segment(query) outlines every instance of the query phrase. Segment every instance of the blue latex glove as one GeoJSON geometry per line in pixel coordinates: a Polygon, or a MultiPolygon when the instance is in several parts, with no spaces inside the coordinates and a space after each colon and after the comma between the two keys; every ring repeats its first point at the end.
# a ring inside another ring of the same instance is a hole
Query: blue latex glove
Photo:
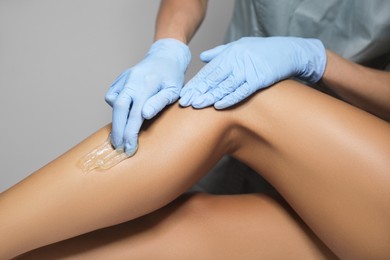
{"type": "Polygon", "coordinates": [[[183,87],[179,103],[183,106],[192,106],[196,108],[203,108],[212,105],[218,109],[223,109],[238,103],[260,89],[268,87],[277,82],[286,78],[295,77],[310,83],[315,83],[322,77],[326,63],[326,56],[325,49],[321,41],[314,39],[307,39],[292,37],[247,37],[228,44],[219,46],[207,51],[201,53],[201,60],[208,63],[183,87]]]}
{"type": "Polygon", "coordinates": [[[184,75],[190,61],[191,55],[188,46],[178,40],[172,39],[162,39],[154,42],[143,60],[133,67],[127,70],[119,76],[109,89],[105,97],[107,103],[113,107],[112,118],[112,123],[111,142],[116,149],[123,149],[130,156],[136,152],[138,145],[138,134],[144,119],[150,119],[158,113],[166,106],[176,101],[179,97],[180,91],[184,83],[184,75]]]}

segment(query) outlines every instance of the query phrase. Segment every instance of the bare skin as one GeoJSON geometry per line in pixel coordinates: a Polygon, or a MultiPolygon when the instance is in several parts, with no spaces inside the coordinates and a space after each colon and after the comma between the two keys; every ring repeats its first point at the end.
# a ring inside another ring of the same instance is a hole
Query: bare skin
{"type": "Polygon", "coordinates": [[[198,193],[199,194],[185,194],[163,208],[145,216],[122,224],[93,232],[35,250],[16,259],[63,259],[67,258],[76,259],[254,259],[332,259],[336,258],[293,212],[284,203],[263,194],[232,195],[216,196],[198,193]]]}
{"type": "Polygon", "coordinates": [[[141,133],[139,150],[135,156],[107,171],[84,174],[76,165],[79,158],[103,141],[110,131],[108,126],[100,130],[68,152],[4,193],[0,197],[0,235],[8,239],[0,244],[1,258],[11,257],[42,246],[98,229],[125,222],[149,213],[167,204],[185,191],[203,175],[223,154],[230,154],[246,163],[265,177],[270,182],[321,241],[340,258],[385,258],[390,256],[390,222],[390,188],[390,164],[388,159],[390,152],[390,124],[370,114],[292,81],[285,81],[254,96],[246,102],[230,110],[216,111],[210,108],[196,111],[190,108],[183,109],[175,105],[171,106],[141,133]]]}
{"type": "Polygon", "coordinates": [[[188,44],[201,24],[206,14],[208,0],[162,0],[161,2],[156,21],[154,41],[165,38],[173,38],[181,41],[186,44],[188,44]]]}

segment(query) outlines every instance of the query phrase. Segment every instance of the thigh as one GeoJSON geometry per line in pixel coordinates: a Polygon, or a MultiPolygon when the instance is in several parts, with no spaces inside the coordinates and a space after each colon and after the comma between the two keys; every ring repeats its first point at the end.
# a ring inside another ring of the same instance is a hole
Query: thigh
{"type": "Polygon", "coordinates": [[[145,126],[140,134],[139,149],[134,156],[107,170],[99,170],[86,173],[76,165],[81,157],[106,140],[111,130],[110,126],[104,127],[58,158],[40,169],[21,182],[0,195],[0,236],[9,238],[0,244],[0,258],[8,258],[36,248],[101,228],[118,224],[136,218],[153,211],[167,204],[184,192],[218,161],[228,148],[230,117],[230,113],[226,112],[217,113],[212,109],[196,110],[189,108],[183,109],[175,104],[168,108],[154,120],[145,126]]]}
{"type": "Polygon", "coordinates": [[[284,202],[264,194],[230,195],[218,196],[197,193],[184,195],[160,210],[126,223],[100,230],[35,250],[20,257],[20,259],[44,259],[61,258],[84,259],[264,259],[330,259],[335,257],[284,202]]]}
{"type": "Polygon", "coordinates": [[[318,236],[335,252],[342,258],[388,258],[390,251],[389,243],[390,217],[390,160],[390,124],[368,113],[341,101],[292,81],[284,81],[254,96],[243,106],[238,107],[234,112],[242,114],[239,118],[242,131],[237,137],[238,149],[232,154],[248,164],[270,182],[318,236]]]}

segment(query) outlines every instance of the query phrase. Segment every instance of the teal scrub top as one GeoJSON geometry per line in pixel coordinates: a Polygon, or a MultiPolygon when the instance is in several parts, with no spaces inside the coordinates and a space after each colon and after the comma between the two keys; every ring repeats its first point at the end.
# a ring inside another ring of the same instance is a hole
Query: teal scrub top
{"type": "Polygon", "coordinates": [[[335,52],[347,59],[370,67],[390,70],[390,0],[384,0],[236,0],[232,19],[226,37],[227,42],[233,41],[245,36],[294,36],[308,38],[317,38],[321,40],[326,48],[335,52]]]}

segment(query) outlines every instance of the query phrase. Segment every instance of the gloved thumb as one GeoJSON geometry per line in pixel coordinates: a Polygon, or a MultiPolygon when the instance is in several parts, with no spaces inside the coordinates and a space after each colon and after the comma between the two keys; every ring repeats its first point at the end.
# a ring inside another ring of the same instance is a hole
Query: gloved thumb
{"type": "Polygon", "coordinates": [[[148,99],[145,103],[142,110],[142,114],[143,118],[147,119],[151,119],[152,118],[156,115],[164,108],[168,105],[178,100],[179,96],[180,89],[176,87],[166,87],[168,88],[164,88],[153,96],[148,99]]]}
{"type": "Polygon", "coordinates": [[[204,62],[208,63],[209,62],[217,56],[224,50],[227,48],[228,44],[224,44],[226,45],[220,45],[211,49],[205,51],[200,54],[200,59],[204,62]]]}

